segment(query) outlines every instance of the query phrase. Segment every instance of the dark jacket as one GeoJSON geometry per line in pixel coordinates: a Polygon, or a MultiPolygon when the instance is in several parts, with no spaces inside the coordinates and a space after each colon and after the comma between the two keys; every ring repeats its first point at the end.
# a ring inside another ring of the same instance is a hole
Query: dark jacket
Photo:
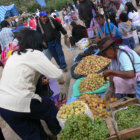
{"type": "Polygon", "coordinates": [[[86,0],[80,3],[78,8],[79,14],[79,18],[82,20],[87,20],[85,21],[90,20],[93,18],[92,10],[93,8],[96,12],[97,10],[97,9],[93,3],[92,4],[91,0],[86,0]]]}
{"type": "MultiPolygon", "coordinates": [[[[47,21],[46,24],[41,23],[41,20],[40,22],[43,29],[45,33],[45,35],[43,35],[44,41],[47,42],[51,41],[56,40],[56,39],[60,41],[61,37],[61,36],[60,32],[65,35],[66,34],[68,33],[66,31],[59,22],[52,18],[50,18],[52,22],[51,24],[50,20],[47,21]],[[53,28],[52,23],[53,23],[53,25],[56,27],[54,28],[53,28]]],[[[41,30],[39,26],[39,24],[37,24],[37,31],[39,31],[42,35],[41,30]]]]}
{"type": "Polygon", "coordinates": [[[76,42],[77,42],[86,36],[85,35],[84,33],[86,29],[85,27],[80,25],[75,25],[77,26],[73,27],[72,31],[72,35],[74,38],[76,42]]]}

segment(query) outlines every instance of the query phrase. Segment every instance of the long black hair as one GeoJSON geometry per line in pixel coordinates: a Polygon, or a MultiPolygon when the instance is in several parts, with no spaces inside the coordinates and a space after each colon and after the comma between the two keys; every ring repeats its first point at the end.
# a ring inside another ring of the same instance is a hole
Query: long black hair
{"type": "Polygon", "coordinates": [[[32,30],[27,28],[22,30],[17,34],[17,38],[19,42],[18,44],[20,48],[17,51],[19,55],[22,53],[26,53],[27,51],[27,49],[32,49],[33,51],[36,50],[42,51],[43,47],[43,39],[40,33],[34,30],[32,30]]]}
{"type": "Polygon", "coordinates": [[[127,2],[126,4],[127,8],[128,8],[127,13],[132,12],[133,14],[134,11],[137,12],[137,10],[133,5],[131,2],[127,2]]]}

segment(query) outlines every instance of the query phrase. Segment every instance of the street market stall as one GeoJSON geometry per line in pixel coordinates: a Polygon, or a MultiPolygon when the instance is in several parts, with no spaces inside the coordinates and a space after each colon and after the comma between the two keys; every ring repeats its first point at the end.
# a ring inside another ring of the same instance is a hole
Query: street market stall
{"type": "Polygon", "coordinates": [[[2,22],[5,18],[5,17],[9,18],[10,17],[19,16],[19,13],[17,9],[15,4],[11,4],[13,5],[5,6],[1,5],[0,8],[0,22],[2,22]]]}
{"type": "Polygon", "coordinates": [[[74,59],[74,64],[76,64],[72,72],[80,75],[76,78],[72,75],[69,88],[68,99],[67,103],[62,106],[59,111],[57,117],[58,120],[62,129],[59,136],[59,140],[72,139],[77,140],[81,140],[85,139],[90,140],[125,140],[129,139],[132,140],[136,140],[140,138],[140,101],[136,98],[129,98],[127,97],[120,99],[116,97],[110,98],[108,101],[105,97],[105,93],[109,86],[109,81],[102,76],[102,71],[108,67],[110,60],[98,55],[92,55],[97,53],[97,48],[91,45],[87,50],[89,49],[91,53],[84,55],[85,50],[78,49],[76,57],[74,59]],[[94,52],[94,48],[96,48],[96,53],[94,52]]]}

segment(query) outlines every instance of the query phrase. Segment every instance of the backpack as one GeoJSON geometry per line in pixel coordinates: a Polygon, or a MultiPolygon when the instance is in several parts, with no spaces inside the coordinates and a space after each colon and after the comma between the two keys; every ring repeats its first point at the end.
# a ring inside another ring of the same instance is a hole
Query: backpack
{"type": "Polygon", "coordinates": [[[14,42],[8,43],[10,44],[6,46],[8,47],[4,48],[4,51],[3,49],[1,57],[3,65],[5,66],[6,62],[12,53],[14,51],[19,49],[19,46],[18,46],[16,41],[12,41],[14,42]]]}
{"type": "Polygon", "coordinates": [[[115,4],[116,9],[118,10],[120,7],[122,0],[111,0],[111,2],[114,6],[115,4]]]}

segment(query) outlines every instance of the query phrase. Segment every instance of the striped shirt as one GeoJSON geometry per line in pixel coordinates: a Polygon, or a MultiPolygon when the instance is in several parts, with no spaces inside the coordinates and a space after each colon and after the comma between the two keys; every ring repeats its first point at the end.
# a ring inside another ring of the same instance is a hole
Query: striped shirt
{"type": "Polygon", "coordinates": [[[6,46],[11,42],[12,42],[14,38],[14,34],[12,32],[10,28],[6,27],[2,29],[0,33],[0,40],[1,50],[3,51],[6,46]]]}

